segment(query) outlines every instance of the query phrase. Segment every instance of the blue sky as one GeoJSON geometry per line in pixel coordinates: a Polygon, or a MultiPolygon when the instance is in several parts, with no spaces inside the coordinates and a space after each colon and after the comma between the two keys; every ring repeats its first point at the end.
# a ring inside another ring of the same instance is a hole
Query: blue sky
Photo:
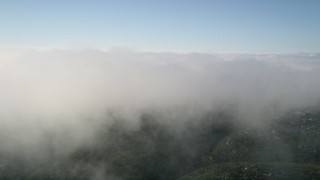
{"type": "Polygon", "coordinates": [[[0,0],[0,46],[25,46],[48,47],[83,47],[98,48],[121,47],[157,50],[171,50],[221,52],[276,53],[307,52],[320,52],[320,0],[183,0],[0,0]]]}

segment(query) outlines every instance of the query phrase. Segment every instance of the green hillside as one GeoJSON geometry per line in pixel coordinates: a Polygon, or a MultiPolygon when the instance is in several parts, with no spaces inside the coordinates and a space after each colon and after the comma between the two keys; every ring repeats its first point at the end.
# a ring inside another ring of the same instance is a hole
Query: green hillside
{"type": "Polygon", "coordinates": [[[209,180],[213,179],[218,180],[226,179],[235,180],[242,179],[240,180],[251,179],[312,179],[320,179],[320,165],[305,164],[285,163],[221,163],[219,164],[211,165],[197,170],[178,179],[179,180],[209,180]]]}
{"type": "Polygon", "coordinates": [[[117,179],[130,179],[134,180],[145,179],[163,180],[178,179],[182,180],[199,179],[314,179],[320,178],[320,114],[315,111],[292,111],[279,117],[263,128],[255,128],[237,124],[235,118],[227,113],[215,113],[200,117],[195,124],[187,124],[178,131],[170,124],[162,123],[161,118],[151,113],[142,115],[140,125],[135,128],[128,128],[124,120],[116,119],[112,125],[101,126],[100,130],[97,134],[96,141],[90,145],[79,148],[64,158],[49,157],[43,161],[35,161],[30,164],[30,159],[19,158],[13,155],[1,154],[0,179],[117,179]]]}

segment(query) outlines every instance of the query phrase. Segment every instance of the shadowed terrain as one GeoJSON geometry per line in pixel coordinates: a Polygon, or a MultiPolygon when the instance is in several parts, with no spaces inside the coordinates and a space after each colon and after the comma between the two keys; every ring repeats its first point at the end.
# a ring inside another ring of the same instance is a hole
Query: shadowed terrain
{"type": "Polygon", "coordinates": [[[301,110],[288,112],[271,123],[268,128],[263,129],[234,125],[233,117],[222,112],[206,115],[199,119],[197,124],[190,124],[181,131],[177,132],[160,121],[159,117],[152,113],[141,114],[139,127],[127,129],[123,119],[115,118],[111,126],[102,126],[97,136],[97,140],[89,146],[83,146],[66,157],[57,158],[52,154],[52,159],[31,163],[29,159],[18,158],[14,156],[2,155],[1,160],[0,172],[1,179],[126,179],[237,179],[316,179],[320,177],[320,141],[319,137],[320,129],[320,115],[318,111],[301,110]]]}

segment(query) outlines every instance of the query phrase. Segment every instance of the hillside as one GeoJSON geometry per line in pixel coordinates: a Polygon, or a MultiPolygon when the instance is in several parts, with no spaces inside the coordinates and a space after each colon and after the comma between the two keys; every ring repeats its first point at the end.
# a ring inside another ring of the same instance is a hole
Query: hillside
{"type": "Polygon", "coordinates": [[[215,113],[200,117],[197,123],[186,126],[180,131],[176,131],[160,121],[159,117],[151,113],[142,114],[139,127],[133,128],[128,128],[124,120],[116,119],[112,125],[101,126],[99,133],[96,137],[97,141],[90,145],[81,147],[66,157],[60,158],[53,156],[45,161],[30,163],[30,160],[4,154],[1,156],[0,179],[137,179],[179,179],[183,180],[196,179],[278,179],[316,179],[320,177],[320,114],[316,111],[305,111],[292,111],[285,114],[273,121],[265,128],[254,128],[237,124],[234,118],[227,113],[215,113]]]}

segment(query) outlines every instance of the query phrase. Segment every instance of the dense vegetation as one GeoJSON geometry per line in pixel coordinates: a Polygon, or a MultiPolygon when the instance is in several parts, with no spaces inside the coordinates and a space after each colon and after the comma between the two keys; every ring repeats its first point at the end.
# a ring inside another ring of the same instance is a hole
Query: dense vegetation
{"type": "Polygon", "coordinates": [[[178,179],[182,180],[199,179],[320,179],[320,112],[312,110],[304,111],[292,111],[274,119],[269,124],[262,127],[251,127],[239,123],[228,113],[215,113],[200,117],[195,120],[199,123],[190,123],[177,129],[170,124],[162,123],[161,118],[151,113],[141,115],[139,126],[135,128],[127,128],[125,120],[115,118],[114,123],[102,126],[98,132],[95,143],[84,146],[65,157],[48,157],[44,160],[30,163],[30,158],[23,158],[8,154],[1,154],[0,179],[138,179],[152,179],[157,180],[178,179]]]}

